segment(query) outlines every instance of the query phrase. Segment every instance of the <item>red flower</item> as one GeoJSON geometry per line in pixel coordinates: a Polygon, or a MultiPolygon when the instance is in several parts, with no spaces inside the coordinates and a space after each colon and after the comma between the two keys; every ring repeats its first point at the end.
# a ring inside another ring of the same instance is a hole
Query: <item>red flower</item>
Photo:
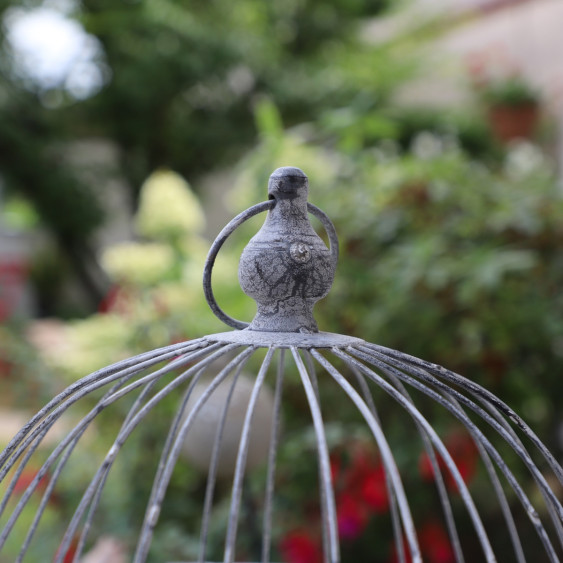
{"type": "MultiPolygon", "coordinates": [[[[475,475],[477,468],[478,456],[478,452],[474,442],[468,434],[456,431],[448,435],[444,441],[445,445],[453,460],[463,480],[466,484],[471,482],[475,475]]],[[[424,481],[432,481],[434,478],[434,470],[427,452],[423,452],[419,458],[418,466],[420,475],[424,481]]],[[[438,454],[436,457],[440,471],[445,472],[445,480],[448,487],[452,492],[458,492],[457,484],[444,461],[438,454]]]]}
{"type": "Polygon", "coordinates": [[[453,563],[455,559],[454,553],[448,536],[443,527],[438,523],[434,521],[428,521],[421,529],[419,533],[420,548],[423,554],[430,563],[453,563]]]}
{"type": "MultiPolygon", "coordinates": [[[[73,563],[76,553],[78,546],[78,536],[75,536],[72,540],[62,560],[62,563],[73,563]]],[[[55,559],[60,555],[60,547],[56,554],[55,559]]]]}
{"type": "Polygon", "coordinates": [[[330,463],[331,479],[333,484],[337,483],[341,477],[342,469],[342,461],[341,457],[335,454],[331,454],[330,459],[330,463]]]}
{"type": "MultiPolygon", "coordinates": [[[[30,485],[37,475],[38,471],[37,469],[25,469],[20,476],[16,482],[13,492],[15,494],[23,494],[28,487],[30,485]]],[[[34,492],[43,492],[47,488],[48,482],[48,475],[46,474],[40,479],[35,488],[34,492]]]]}
{"type": "MultiPolygon", "coordinates": [[[[428,563],[453,563],[456,559],[450,542],[449,537],[443,527],[437,522],[430,520],[422,526],[418,532],[418,538],[420,550],[424,561],[428,563]]],[[[406,563],[412,563],[412,559],[408,542],[403,537],[403,548],[406,563]]],[[[394,543],[387,563],[399,563],[398,551],[394,543]]]]}
{"type": "Polygon", "coordinates": [[[361,500],[347,492],[343,492],[337,500],[337,518],[339,535],[342,539],[349,540],[355,539],[361,535],[364,530],[368,520],[368,516],[364,506],[361,500]]]}
{"type": "Polygon", "coordinates": [[[387,512],[389,508],[389,501],[385,478],[385,471],[382,465],[378,463],[364,478],[361,487],[361,491],[362,497],[368,506],[375,514],[379,514],[387,512]]]}
{"type": "Polygon", "coordinates": [[[280,546],[280,550],[283,560],[287,563],[321,563],[322,559],[322,555],[321,548],[318,541],[311,536],[311,534],[304,530],[294,530],[286,535],[282,540],[280,546]]]}

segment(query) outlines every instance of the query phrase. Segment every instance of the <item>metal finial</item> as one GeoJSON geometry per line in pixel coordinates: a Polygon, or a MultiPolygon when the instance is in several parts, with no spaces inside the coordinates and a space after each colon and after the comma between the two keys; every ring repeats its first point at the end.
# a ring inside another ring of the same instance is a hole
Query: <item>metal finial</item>
{"type": "Polygon", "coordinates": [[[333,282],[338,256],[338,241],[334,227],[329,218],[319,209],[307,202],[308,188],[308,178],[301,169],[293,167],[282,167],[274,171],[270,177],[268,188],[269,201],[254,206],[239,215],[228,224],[219,235],[210,249],[204,272],[204,290],[209,304],[214,313],[229,326],[264,332],[313,333],[319,332],[313,315],[313,308],[316,302],[327,294],[333,282]],[[265,223],[245,248],[240,259],[238,275],[242,290],[257,302],[257,314],[250,324],[232,319],[219,308],[214,298],[211,287],[211,272],[217,253],[228,236],[241,224],[249,218],[267,209],[268,213],[265,223]],[[309,212],[322,222],[330,240],[330,251],[316,233],[309,220],[309,212]]]}

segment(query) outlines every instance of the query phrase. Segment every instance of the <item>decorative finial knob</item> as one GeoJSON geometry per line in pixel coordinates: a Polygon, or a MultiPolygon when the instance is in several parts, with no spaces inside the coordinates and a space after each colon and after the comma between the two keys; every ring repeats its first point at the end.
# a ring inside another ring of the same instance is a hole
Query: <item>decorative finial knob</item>
{"type": "Polygon", "coordinates": [[[268,188],[269,198],[274,200],[274,205],[269,211],[264,225],[244,249],[239,264],[239,280],[243,291],[257,302],[257,313],[248,330],[290,332],[319,332],[312,312],[314,304],[328,293],[333,282],[336,266],[336,258],[316,233],[309,221],[307,204],[308,178],[302,170],[292,167],[283,167],[274,171],[270,177],[268,188]]]}

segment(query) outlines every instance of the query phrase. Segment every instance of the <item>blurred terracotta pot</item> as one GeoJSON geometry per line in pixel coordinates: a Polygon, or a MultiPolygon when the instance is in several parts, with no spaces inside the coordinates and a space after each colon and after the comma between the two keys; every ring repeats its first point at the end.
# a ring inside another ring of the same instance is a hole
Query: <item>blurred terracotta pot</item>
{"type": "Polygon", "coordinates": [[[539,106],[534,103],[526,103],[519,105],[499,105],[491,106],[488,110],[488,117],[491,128],[496,138],[502,142],[508,142],[515,139],[530,139],[533,135],[539,119],[539,106]]]}

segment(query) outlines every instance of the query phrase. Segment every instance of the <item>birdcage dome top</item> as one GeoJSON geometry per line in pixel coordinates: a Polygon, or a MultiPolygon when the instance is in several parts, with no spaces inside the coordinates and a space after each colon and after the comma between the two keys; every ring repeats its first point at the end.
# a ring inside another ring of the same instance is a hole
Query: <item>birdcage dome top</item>
{"type": "Polygon", "coordinates": [[[378,454],[381,491],[389,517],[388,530],[397,562],[424,561],[428,550],[419,538],[409,498],[420,493],[420,484],[409,484],[407,469],[397,459],[404,436],[395,441],[381,412],[389,408],[399,414],[423,452],[449,542],[448,561],[537,561],[540,556],[553,563],[563,559],[563,507],[550,485],[553,480],[563,484],[563,468],[519,415],[491,392],[442,366],[351,336],[319,331],[313,312],[314,304],[328,294],[336,271],[338,241],[332,221],[319,209],[306,201],[308,178],[299,168],[285,167],[273,171],[268,186],[268,199],[239,214],[221,232],[211,246],[204,270],[204,294],[213,312],[234,330],[208,335],[137,355],[92,373],[66,388],[30,419],[0,455],[0,478],[5,484],[1,505],[0,556],[20,525],[23,531],[15,560],[23,562],[40,533],[46,508],[86,432],[106,410],[126,405],[101,460],[90,465],[87,486],[74,505],[55,551],[43,559],[63,563],[73,544],[73,561],[78,562],[97,529],[104,526],[96,518],[110,474],[133,432],[165,418],[169,428],[155,448],[154,477],[131,550],[134,563],[164,560],[152,546],[174,471],[184,452],[205,458],[206,476],[197,530],[191,530],[198,546],[190,560],[202,563],[212,558],[226,562],[287,560],[277,542],[279,531],[291,525],[297,509],[290,501],[276,502],[291,478],[279,479],[278,453],[284,442],[282,407],[288,379],[292,378],[291,396],[299,392],[310,417],[314,445],[302,453],[307,464],[316,466],[318,521],[314,526],[323,562],[341,562],[341,544],[345,539],[326,423],[339,417],[341,410],[322,408],[326,387],[338,392],[347,416],[362,424],[378,454]],[[263,226],[242,253],[238,276],[243,291],[257,302],[257,314],[250,322],[233,319],[217,305],[211,284],[215,260],[226,239],[246,220],[261,212],[268,212],[263,226]],[[463,430],[481,464],[488,486],[485,502],[498,506],[499,519],[493,527],[484,519],[451,448],[427,415],[436,407],[463,430]],[[47,433],[62,416],[84,401],[91,401],[67,433],[46,456],[39,450],[47,433]],[[261,462],[266,467],[261,497],[248,500],[247,471],[261,462]],[[257,525],[256,512],[260,514],[259,532],[241,548],[240,531],[257,525]],[[32,463],[40,467],[21,493],[17,488],[25,471],[32,463]],[[326,245],[309,223],[310,213],[320,220],[330,244],[326,245]],[[256,425],[266,429],[265,447],[252,451],[256,425]],[[227,448],[224,440],[237,427],[232,457],[221,456],[227,448]],[[460,539],[460,522],[474,531],[469,545],[460,539]],[[520,526],[527,526],[536,539],[529,545],[520,538],[520,526]],[[521,486],[518,476],[526,472],[535,489],[521,486]],[[157,412],[159,405],[175,397],[175,408],[157,412]],[[505,445],[518,469],[514,471],[504,458],[505,445]],[[232,486],[219,487],[217,482],[228,474],[232,486]],[[36,491],[42,494],[38,507],[30,508],[36,491]],[[216,499],[221,495],[228,500],[226,506],[216,499]],[[265,388],[272,394],[262,400],[265,388]]]}

